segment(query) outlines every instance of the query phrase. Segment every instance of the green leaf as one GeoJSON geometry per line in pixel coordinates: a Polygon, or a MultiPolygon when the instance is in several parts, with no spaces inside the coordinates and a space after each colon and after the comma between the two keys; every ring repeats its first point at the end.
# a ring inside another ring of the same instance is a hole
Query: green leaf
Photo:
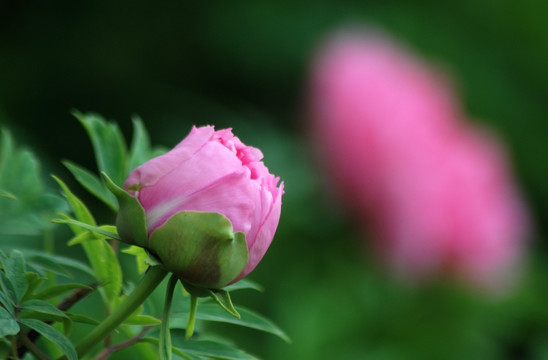
{"type": "Polygon", "coordinates": [[[230,292],[234,291],[246,289],[251,289],[256,291],[263,292],[264,288],[259,284],[253,281],[246,278],[244,278],[235,283],[228,286],[223,289],[230,292]]]}
{"type": "Polygon", "coordinates": [[[40,235],[44,229],[51,228],[52,224],[48,221],[54,213],[66,208],[66,204],[59,196],[55,196],[45,189],[39,161],[30,151],[16,148],[9,132],[0,130],[0,234],[15,235],[40,235]]]}
{"type": "Polygon", "coordinates": [[[121,240],[117,233],[111,231],[116,229],[112,226],[108,225],[99,226],[90,225],[80,221],[72,219],[55,219],[51,222],[62,224],[67,224],[77,226],[104,236],[100,237],[96,237],[96,239],[110,239],[121,240]]]}
{"type": "Polygon", "coordinates": [[[102,181],[98,177],[88,170],[80,166],[69,161],[63,161],[63,163],[69,170],[76,179],[83,187],[113,210],[117,211],[118,208],[115,197],[108,190],[102,181]]]}
{"type": "Polygon", "coordinates": [[[60,310],[46,301],[35,299],[24,302],[20,305],[21,313],[19,314],[21,318],[32,318],[41,320],[46,321],[63,321],[63,319],[68,319],[68,317],[60,310]]]}
{"type": "Polygon", "coordinates": [[[217,290],[215,291],[208,289],[209,294],[212,299],[224,310],[228,313],[236,318],[240,319],[240,315],[233,305],[229,292],[224,290],[217,290]]]}
{"type": "Polygon", "coordinates": [[[45,289],[34,295],[34,298],[42,300],[45,300],[60,296],[68,292],[78,289],[84,289],[93,290],[93,288],[87,285],[74,283],[67,284],[61,284],[48,287],[45,289]]]}
{"type": "Polygon", "coordinates": [[[115,123],[105,121],[102,117],[96,114],[82,114],[75,111],[73,114],[82,124],[86,130],[92,143],[97,161],[98,168],[100,172],[104,172],[108,174],[117,185],[122,185],[126,176],[127,148],[123,137],[118,127],[115,123]]]}
{"type": "Polygon", "coordinates": [[[94,234],[94,233],[90,231],[86,231],[76,235],[67,242],[67,246],[72,246],[76,245],[81,244],[88,241],[97,240],[97,238],[94,234]]]}
{"type": "Polygon", "coordinates": [[[13,307],[18,304],[16,292],[12,284],[7,277],[7,276],[4,271],[0,271],[0,286],[2,295],[5,295],[6,300],[9,304],[12,308],[13,307]]]}
{"type": "MultiPolygon", "coordinates": [[[[96,278],[104,285],[100,290],[108,306],[111,306],[120,293],[122,280],[121,268],[115,253],[110,245],[102,240],[83,242],[82,246],[90,263],[96,278]]],[[[80,199],[78,199],[60,179],[54,177],[63,190],[73,210],[78,223],[67,223],[76,235],[88,230],[82,228],[82,223],[91,228],[96,229],[97,227],[92,215],[80,199]]]]}
{"type": "Polygon", "coordinates": [[[8,162],[13,156],[14,149],[14,145],[12,137],[10,133],[6,130],[0,129],[1,136],[0,147],[0,179],[2,179],[6,168],[8,168],[8,162]]]}
{"type": "Polygon", "coordinates": [[[154,326],[159,325],[163,322],[157,318],[149,315],[145,315],[139,314],[137,315],[133,315],[127,318],[123,323],[123,324],[127,325],[148,326],[154,326]]]}
{"type": "Polygon", "coordinates": [[[12,295],[12,300],[17,304],[21,301],[27,290],[28,286],[26,276],[25,278],[26,270],[25,261],[22,253],[17,250],[13,250],[9,257],[2,259],[3,266],[7,281],[9,285],[12,295]]]}
{"type": "Polygon", "coordinates": [[[122,250],[123,253],[134,255],[136,260],[138,273],[141,274],[145,272],[149,265],[152,265],[146,262],[149,256],[147,252],[146,252],[144,248],[133,245],[132,245],[127,248],[122,250]]]}
{"type": "MultiPolygon", "coordinates": [[[[67,185],[59,178],[55,176],[52,176],[62,189],[75,215],[75,218],[80,221],[89,225],[96,225],[95,221],[91,213],[87,208],[83,202],[71,192],[67,185]]],[[[73,228],[74,233],[78,233],[81,231],[76,230],[73,228]]]]}
{"type": "Polygon", "coordinates": [[[17,200],[17,197],[11,193],[7,191],[3,190],[0,189],[0,197],[4,197],[9,198],[15,200],[17,200]]]}
{"type": "Polygon", "coordinates": [[[128,163],[127,173],[129,173],[136,168],[151,158],[150,141],[148,134],[144,126],[142,120],[137,116],[132,117],[133,127],[133,134],[129,158],[128,163]]]}
{"type": "MultiPolygon", "coordinates": [[[[241,316],[240,320],[230,315],[215,304],[200,304],[200,310],[196,315],[196,319],[200,320],[229,323],[255,329],[276,335],[285,341],[289,343],[290,341],[289,337],[277,326],[269,320],[263,317],[263,316],[252,311],[241,307],[236,307],[241,316]]],[[[176,328],[183,329],[186,325],[186,321],[188,317],[188,313],[172,313],[171,320],[172,328],[176,328]]]]}
{"type": "Polygon", "coordinates": [[[244,234],[240,232],[234,233],[230,220],[221,214],[190,211],[181,211],[170,218],[161,226],[152,232],[147,246],[162,262],[165,268],[174,273],[181,279],[197,287],[220,289],[225,286],[239,275],[247,262],[248,256],[247,245],[244,234]]]}
{"type": "Polygon", "coordinates": [[[25,278],[27,282],[27,290],[22,300],[23,301],[24,301],[28,300],[39,287],[43,284],[46,279],[45,277],[41,277],[38,273],[34,272],[26,272],[25,277],[25,278]]]}
{"type": "Polygon", "coordinates": [[[6,276],[1,272],[0,271],[0,284],[2,284],[2,288],[0,292],[0,305],[7,310],[10,314],[14,314],[15,313],[15,309],[14,305],[15,305],[10,299],[6,293],[4,289],[3,283],[1,280],[2,280],[2,276],[6,276]]]}
{"type": "Polygon", "coordinates": [[[18,324],[11,314],[7,310],[0,306],[0,338],[10,335],[16,335],[20,329],[18,324]]]}
{"type": "Polygon", "coordinates": [[[115,196],[118,200],[119,206],[119,212],[116,221],[116,225],[121,241],[125,242],[131,245],[137,245],[142,247],[146,247],[148,243],[147,230],[146,226],[145,211],[137,199],[126,191],[118,186],[110,179],[106,173],[101,173],[104,179],[108,188],[115,196]]]}
{"type": "Polygon", "coordinates": [[[87,254],[95,273],[96,277],[103,286],[99,289],[104,291],[108,304],[112,305],[119,295],[121,290],[122,278],[121,268],[116,255],[110,245],[106,241],[100,240],[86,242],[82,244],[87,254]]]}
{"type": "Polygon", "coordinates": [[[176,337],[174,333],[174,342],[176,346],[184,349],[186,353],[191,355],[204,356],[208,358],[227,360],[257,360],[257,358],[241,350],[229,345],[222,343],[208,340],[190,341],[184,341],[181,335],[176,337]]]}
{"type": "Polygon", "coordinates": [[[67,356],[68,360],[78,360],[76,352],[71,342],[61,333],[53,327],[43,322],[33,319],[19,319],[19,323],[28,327],[36,331],[46,339],[53,343],[55,345],[67,356]]]}
{"type": "Polygon", "coordinates": [[[100,322],[97,320],[82,314],[75,314],[73,313],[65,312],[65,316],[66,315],[74,322],[92,325],[98,325],[100,322]]]}
{"type": "Polygon", "coordinates": [[[24,253],[28,265],[37,270],[43,274],[47,271],[49,271],[66,276],[68,274],[70,275],[64,267],[75,269],[94,277],[94,272],[90,267],[80,261],[58,255],[49,254],[42,251],[30,250],[25,250],[24,253]]]}
{"type": "MultiPolygon", "coordinates": [[[[175,347],[172,346],[172,352],[177,355],[185,359],[190,360],[202,360],[202,358],[189,355],[179,348],[175,347]]],[[[155,345],[155,346],[159,346],[159,340],[156,338],[148,337],[144,337],[139,340],[140,343],[145,343],[155,345]]]]}

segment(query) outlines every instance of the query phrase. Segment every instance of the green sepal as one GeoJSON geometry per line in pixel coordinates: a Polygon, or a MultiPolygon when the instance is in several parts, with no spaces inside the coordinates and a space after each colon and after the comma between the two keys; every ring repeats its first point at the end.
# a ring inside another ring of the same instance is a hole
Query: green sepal
{"type": "Polygon", "coordinates": [[[242,318],[239,313],[235,308],[232,302],[229,292],[224,290],[209,290],[209,294],[212,299],[224,310],[231,315],[238,319],[242,318]]]}
{"type": "Polygon", "coordinates": [[[208,297],[210,289],[203,287],[196,286],[187,282],[183,280],[181,280],[181,284],[182,284],[185,291],[189,294],[196,297],[208,297]]]}
{"type": "Polygon", "coordinates": [[[238,232],[234,233],[231,221],[222,214],[190,211],[181,211],[170,218],[150,235],[148,249],[156,255],[162,262],[164,267],[175,274],[183,281],[197,287],[213,289],[219,289],[227,285],[241,273],[248,260],[248,252],[245,234],[238,232]]]}
{"type": "Polygon", "coordinates": [[[116,225],[121,241],[131,245],[135,245],[143,247],[147,247],[147,233],[145,211],[137,199],[126,191],[118,186],[109,178],[107,174],[103,172],[102,175],[109,190],[114,194],[118,201],[119,205],[119,211],[116,221],[116,225]]]}

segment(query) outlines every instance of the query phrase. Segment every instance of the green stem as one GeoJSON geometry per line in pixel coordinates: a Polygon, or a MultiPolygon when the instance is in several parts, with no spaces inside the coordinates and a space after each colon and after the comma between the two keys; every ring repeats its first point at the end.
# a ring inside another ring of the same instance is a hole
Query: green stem
{"type": "Polygon", "coordinates": [[[81,358],[110,333],[136,310],[162,281],[168,273],[168,272],[159,266],[155,266],[150,268],[132,293],[102,322],[75,347],[79,358],[81,358]]]}
{"type": "Polygon", "coordinates": [[[185,333],[185,338],[188,340],[193,335],[195,326],[195,319],[197,310],[198,298],[197,296],[191,294],[191,300],[188,318],[187,327],[185,333]]]}
{"type": "Polygon", "coordinates": [[[12,353],[12,357],[14,360],[18,360],[19,358],[17,348],[17,342],[16,337],[17,336],[14,335],[10,336],[11,340],[12,353]]]}
{"type": "Polygon", "coordinates": [[[170,333],[169,323],[169,319],[175,286],[176,286],[179,279],[174,275],[172,275],[167,286],[166,291],[165,303],[164,308],[160,330],[159,346],[160,348],[160,360],[172,360],[172,345],[170,333]]]}
{"type": "Polygon", "coordinates": [[[50,358],[45,355],[41,350],[37,348],[34,344],[29,338],[25,332],[21,331],[19,334],[21,340],[26,348],[30,350],[38,359],[45,360],[50,360],[50,358]]]}

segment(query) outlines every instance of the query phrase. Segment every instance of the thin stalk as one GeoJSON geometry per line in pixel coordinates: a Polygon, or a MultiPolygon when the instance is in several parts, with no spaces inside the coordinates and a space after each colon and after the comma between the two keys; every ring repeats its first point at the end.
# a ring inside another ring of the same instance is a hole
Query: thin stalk
{"type": "Polygon", "coordinates": [[[153,291],[162,281],[168,273],[168,272],[159,266],[155,266],[150,268],[132,293],[102,322],[76,346],[76,351],[79,359],[86,354],[97,344],[108,335],[127,318],[144,302],[153,291]]]}
{"type": "Polygon", "coordinates": [[[14,360],[18,360],[19,358],[17,350],[17,340],[15,335],[11,335],[13,336],[10,336],[11,341],[12,355],[12,356],[14,360]]]}
{"type": "Polygon", "coordinates": [[[160,360],[172,360],[172,346],[170,330],[169,325],[169,316],[170,316],[174,290],[178,282],[178,276],[172,275],[170,279],[166,289],[166,293],[164,309],[162,317],[162,323],[160,329],[159,348],[160,346],[160,360]]]}
{"type": "Polygon", "coordinates": [[[191,299],[189,312],[187,326],[185,332],[185,338],[188,340],[193,335],[195,326],[195,320],[197,309],[198,301],[198,297],[194,295],[191,295],[191,299]]]}
{"type": "Polygon", "coordinates": [[[22,331],[21,330],[19,334],[22,342],[26,347],[28,349],[39,359],[44,360],[50,360],[50,358],[46,355],[39,349],[35,346],[33,342],[29,339],[26,333],[22,331]]]}

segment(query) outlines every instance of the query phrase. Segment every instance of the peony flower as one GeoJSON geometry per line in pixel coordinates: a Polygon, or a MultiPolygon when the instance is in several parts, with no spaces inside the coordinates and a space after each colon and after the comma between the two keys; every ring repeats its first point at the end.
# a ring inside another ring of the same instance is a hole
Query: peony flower
{"type": "Polygon", "coordinates": [[[472,282],[487,285],[497,282],[519,260],[526,231],[526,212],[508,172],[506,157],[496,139],[468,125],[458,107],[445,78],[384,35],[370,32],[339,33],[322,48],[312,68],[310,98],[312,126],[319,153],[336,189],[359,221],[366,220],[368,229],[377,239],[376,245],[383,257],[398,273],[417,278],[422,278],[448,271],[472,282]]]}
{"type": "Polygon", "coordinates": [[[117,226],[122,240],[145,248],[158,258],[166,269],[178,275],[180,279],[197,287],[221,288],[246,276],[257,266],[271,243],[279,221],[283,188],[283,182],[278,186],[279,179],[270,173],[261,160],[264,156],[258,149],[245,145],[227,129],[215,131],[213,125],[198,128],[193,127],[189,135],[170,151],[145,163],[134,170],[124,184],[125,194],[117,194],[120,204],[117,226]],[[140,206],[135,206],[135,199],[140,206]]]}

